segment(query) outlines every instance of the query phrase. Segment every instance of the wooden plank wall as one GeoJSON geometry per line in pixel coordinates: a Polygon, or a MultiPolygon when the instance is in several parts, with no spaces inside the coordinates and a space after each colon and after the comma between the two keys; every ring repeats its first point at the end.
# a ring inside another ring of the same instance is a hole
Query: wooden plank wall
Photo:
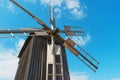
{"type": "MultiPolygon", "coordinates": [[[[26,49],[24,49],[23,53],[20,58],[18,68],[16,73],[15,80],[46,80],[46,68],[47,52],[47,39],[43,37],[32,37],[31,39],[26,47],[26,49]]],[[[62,44],[63,43],[58,43],[58,41],[55,43],[58,44],[62,46],[62,54],[63,62],[62,60],[63,64],[63,70],[64,80],[70,80],[70,78],[68,68],[67,62],[65,49],[62,44]]]]}

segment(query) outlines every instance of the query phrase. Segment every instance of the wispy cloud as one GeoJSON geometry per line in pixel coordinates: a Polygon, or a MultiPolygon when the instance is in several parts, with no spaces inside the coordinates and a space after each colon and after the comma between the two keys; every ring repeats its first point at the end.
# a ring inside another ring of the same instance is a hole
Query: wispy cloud
{"type": "Polygon", "coordinates": [[[69,9],[80,8],[80,2],[77,0],[67,0],[66,3],[67,8],[69,9]]]}
{"type": "Polygon", "coordinates": [[[16,56],[13,55],[13,51],[12,50],[8,50],[8,51],[3,51],[3,53],[2,54],[0,54],[0,57],[1,59],[0,59],[0,71],[1,73],[0,73],[0,78],[1,80],[7,79],[7,80],[10,80],[11,79],[11,80],[14,80],[15,73],[17,69],[17,62],[18,62],[18,60],[16,56]],[[9,52],[8,51],[9,51],[9,52]],[[10,51],[11,51],[11,52],[10,51]],[[2,58],[1,58],[2,57],[2,58]]]}
{"type": "Polygon", "coordinates": [[[17,56],[13,55],[17,53],[15,52],[19,52],[20,49],[24,42],[23,39],[19,39],[21,40],[17,40],[19,41],[15,44],[16,48],[14,49],[12,48],[6,49],[5,46],[0,46],[0,73],[1,71],[0,76],[0,80],[5,80],[3,79],[8,80],[14,80],[14,78],[17,68],[18,60],[17,56]]]}
{"type": "Polygon", "coordinates": [[[26,2],[32,3],[36,3],[36,0],[23,0],[26,2]]]}
{"type": "Polygon", "coordinates": [[[55,9],[56,14],[57,13],[56,17],[59,18],[62,16],[61,12],[63,11],[58,7],[56,8],[55,9]]]}
{"type": "Polygon", "coordinates": [[[120,80],[120,77],[112,79],[113,80],[120,80]]]}
{"type": "Polygon", "coordinates": [[[16,46],[16,47],[18,54],[23,45],[25,41],[24,39],[19,39],[15,46],[16,46]]]}
{"type": "Polygon", "coordinates": [[[72,72],[70,73],[71,79],[72,80],[88,80],[88,78],[89,78],[87,73],[83,72],[81,72],[75,71],[77,72],[72,72]]]}
{"type": "Polygon", "coordinates": [[[1,8],[5,7],[5,3],[4,0],[0,0],[0,7],[3,7],[1,8]]]}
{"type": "Polygon", "coordinates": [[[72,9],[70,13],[73,15],[74,15],[75,18],[81,19],[85,17],[84,11],[81,9],[82,10],[77,9],[73,9],[73,11],[72,9]]]}
{"type": "Polygon", "coordinates": [[[44,5],[48,5],[47,6],[51,4],[53,6],[59,6],[59,8],[62,4],[64,0],[40,0],[40,3],[44,5]]]}
{"type": "Polygon", "coordinates": [[[81,46],[85,46],[87,43],[88,42],[92,39],[91,38],[89,34],[85,35],[87,36],[76,36],[78,37],[74,36],[70,38],[77,43],[77,44],[81,46]]]}
{"type": "MultiPolygon", "coordinates": [[[[82,3],[78,0],[40,0],[40,4],[48,7],[49,5],[50,4],[54,6],[55,8],[56,17],[59,18],[63,16],[66,16],[73,19],[81,19],[85,17],[86,15],[85,16],[85,11],[86,7],[83,5],[80,4],[82,3]]],[[[1,8],[5,8],[12,12],[12,13],[16,13],[16,11],[14,5],[8,0],[0,0],[0,6],[1,8]]],[[[36,3],[39,1],[37,0],[23,0],[26,2],[32,3],[36,3]]]]}
{"type": "Polygon", "coordinates": [[[57,14],[58,16],[59,14],[59,17],[63,15],[64,14],[66,14],[63,12],[67,11],[68,12],[67,17],[69,13],[70,18],[79,19],[81,19],[85,17],[84,11],[85,7],[82,5],[81,4],[79,0],[40,0],[40,3],[43,5],[47,6],[51,4],[53,4],[51,5],[55,7],[55,11],[57,14]]]}
{"type": "Polygon", "coordinates": [[[15,9],[12,3],[8,2],[7,8],[9,8],[7,9],[13,13],[15,13],[15,9]]]}
{"type": "Polygon", "coordinates": [[[12,3],[8,0],[0,0],[0,8],[2,8],[6,9],[11,12],[14,13],[16,13],[15,9],[12,3]]]}
{"type": "Polygon", "coordinates": [[[66,0],[66,9],[68,9],[71,14],[72,15],[76,18],[81,19],[85,17],[84,10],[84,6],[82,6],[79,0],[66,0]]]}

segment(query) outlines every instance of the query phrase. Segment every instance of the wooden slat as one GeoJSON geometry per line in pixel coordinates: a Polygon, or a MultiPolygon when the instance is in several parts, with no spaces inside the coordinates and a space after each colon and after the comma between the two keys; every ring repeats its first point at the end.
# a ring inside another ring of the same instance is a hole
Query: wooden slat
{"type": "Polygon", "coordinates": [[[69,38],[66,40],[67,43],[73,47],[77,44],[72,40],[69,38]]]}
{"type": "Polygon", "coordinates": [[[73,54],[77,56],[79,53],[75,48],[70,45],[65,41],[63,45],[73,53],[73,54]]]}

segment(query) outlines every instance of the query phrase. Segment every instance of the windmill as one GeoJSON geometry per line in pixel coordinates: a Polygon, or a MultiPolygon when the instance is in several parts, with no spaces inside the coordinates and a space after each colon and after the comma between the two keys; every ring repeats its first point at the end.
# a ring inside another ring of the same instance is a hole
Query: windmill
{"type": "Polygon", "coordinates": [[[98,68],[98,66],[99,62],[95,59],[88,53],[71,39],[69,38],[65,40],[58,34],[60,33],[64,33],[68,36],[79,36],[85,33],[84,32],[83,30],[71,30],[71,27],[69,26],[64,26],[64,30],[60,30],[56,28],[54,16],[54,11],[52,7],[50,7],[50,18],[51,28],[50,28],[41,20],[28,11],[20,5],[15,1],[14,0],[10,0],[11,2],[21,9],[30,16],[39,24],[44,28],[26,28],[19,30],[0,30],[0,34],[11,34],[11,36],[0,36],[1,37],[15,37],[15,34],[22,34],[28,37],[25,42],[18,56],[20,58],[19,63],[19,65],[16,73],[15,80],[70,80],[70,76],[69,74],[67,62],[65,48],[66,48],[69,50],[80,60],[92,70],[93,70],[95,73],[98,68]],[[77,46],[77,48],[74,47],[77,46]]]}

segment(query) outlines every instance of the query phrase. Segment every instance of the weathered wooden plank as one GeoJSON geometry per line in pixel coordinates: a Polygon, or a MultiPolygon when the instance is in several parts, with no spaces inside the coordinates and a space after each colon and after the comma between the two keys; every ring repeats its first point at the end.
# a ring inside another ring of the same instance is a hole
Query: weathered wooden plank
{"type": "MultiPolygon", "coordinates": [[[[19,55],[20,60],[19,63],[18,69],[16,75],[15,80],[47,80],[46,75],[47,75],[46,71],[47,73],[46,69],[47,65],[47,45],[48,39],[44,37],[40,36],[42,37],[31,37],[31,38],[29,37],[25,43],[19,55]]],[[[62,78],[62,79],[66,80],[70,80],[69,73],[68,69],[66,56],[65,49],[60,41],[57,40],[56,42],[55,40],[55,44],[59,46],[61,46],[62,62],[63,68],[62,66],[63,70],[63,74],[62,74],[64,78],[62,78]]],[[[60,79],[61,80],[61,78],[60,79]]]]}

